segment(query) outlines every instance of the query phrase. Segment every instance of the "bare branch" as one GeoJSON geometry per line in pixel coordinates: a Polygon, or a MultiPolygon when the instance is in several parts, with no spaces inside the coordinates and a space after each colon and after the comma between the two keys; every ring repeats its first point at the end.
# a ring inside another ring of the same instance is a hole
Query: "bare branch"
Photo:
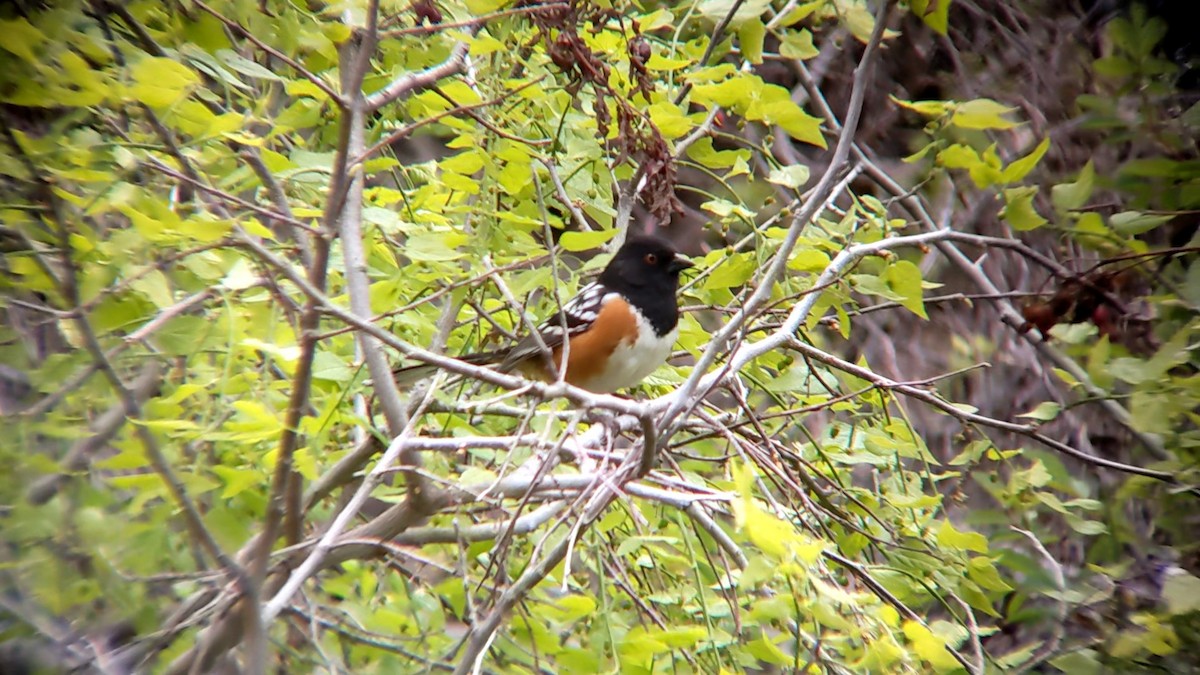
{"type": "MultiPolygon", "coordinates": [[[[395,79],[382,89],[368,96],[365,101],[365,112],[373,112],[414,90],[423,88],[462,71],[470,44],[460,40],[453,48],[449,57],[441,63],[416,73],[409,73],[395,79]]],[[[475,31],[472,27],[465,32],[470,36],[475,31]]]]}
{"type": "Polygon", "coordinates": [[[1090,464],[1135,475],[1140,475],[1175,485],[1183,485],[1173,473],[1142,468],[1091,455],[1038,432],[1036,425],[1015,423],[988,417],[962,408],[942,399],[928,389],[892,381],[869,370],[840,359],[799,340],[792,339],[789,347],[819,361],[835,367],[872,382],[880,387],[900,392],[907,396],[921,401],[965,422],[978,424],[1025,436],[1058,451],[1090,464]]]}

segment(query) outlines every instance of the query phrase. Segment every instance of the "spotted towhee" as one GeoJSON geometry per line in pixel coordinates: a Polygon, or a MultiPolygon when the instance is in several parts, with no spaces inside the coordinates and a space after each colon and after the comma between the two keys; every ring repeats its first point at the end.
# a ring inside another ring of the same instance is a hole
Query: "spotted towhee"
{"type": "MultiPolygon", "coordinates": [[[[504,372],[518,370],[528,377],[548,381],[557,380],[564,352],[567,360],[564,378],[570,384],[598,393],[608,393],[637,384],[666,361],[670,355],[678,334],[678,311],[677,295],[680,272],[694,264],[678,253],[671,244],[657,237],[636,236],[630,238],[616,253],[595,282],[588,285],[562,307],[561,313],[546,320],[538,328],[538,337],[527,336],[508,349],[464,355],[458,358],[478,365],[489,364],[504,372]]],[[[400,379],[411,380],[417,370],[429,371],[428,367],[416,366],[396,371],[400,379]]]]}

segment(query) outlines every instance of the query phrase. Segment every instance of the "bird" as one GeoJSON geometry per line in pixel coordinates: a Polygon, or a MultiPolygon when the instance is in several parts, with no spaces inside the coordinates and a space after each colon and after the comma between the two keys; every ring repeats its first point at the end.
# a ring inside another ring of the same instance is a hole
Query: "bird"
{"type": "MultiPolygon", "coordinates": [[[[538,325],[538,330],[505,349],[461,355],[457,358],[478,365],[493,365],[502,372],[518,371],[527,377],[550,382],[558,379],[564,352],[567,364],[562,378],[570,384],[595,393],[610,393],[636,385],[669,359],[679,332],[678,288],[681,273],[695,264],[664,239],[650,235],[631,236],[617,251],[596,280],[582,288],[561,310],[538,325]]],[[[408,366],[394,372],[401,381],[417,379],[435,369],[431,366],[408,366]]]]}

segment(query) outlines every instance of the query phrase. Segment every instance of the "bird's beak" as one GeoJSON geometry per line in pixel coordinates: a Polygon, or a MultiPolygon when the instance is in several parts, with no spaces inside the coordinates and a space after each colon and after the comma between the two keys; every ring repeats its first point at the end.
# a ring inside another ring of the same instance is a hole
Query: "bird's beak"
{"type": "Polygon", "coordinates": [[[669,271],[672,273],[678,273],[685,269],[694,267],[695,263],[687,257],[681,254],[677,253],[671,261],[669,267],[669,271]]]}

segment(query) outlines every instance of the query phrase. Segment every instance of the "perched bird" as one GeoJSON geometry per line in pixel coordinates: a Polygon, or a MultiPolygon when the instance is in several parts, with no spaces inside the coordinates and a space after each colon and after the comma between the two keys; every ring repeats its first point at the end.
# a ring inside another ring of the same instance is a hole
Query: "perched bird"
{"type": "MultiPolygon", "coordinates": [[[[588,285],[562,307],[562,312],[544,321],[538,328],[538,337],[527,336],[508,349],[463,355],[458,358],[478,365],[491,364],[505,372],[516,370],[531,378],[549,381],[557,380],[564,352],[567,360],[564,378],[570,384],[598,393],[608,393],[637,384],[667,360],[677,339],[679,312],[677,298],[680,272],[694,265],[665,240],[650,236],[633,236],[618,250],[595,282],[588,285]]],[[[399,379],[410,380],[428,373],[433,368],[426,366],[412,366],[396,371],[399,379]]]]}

